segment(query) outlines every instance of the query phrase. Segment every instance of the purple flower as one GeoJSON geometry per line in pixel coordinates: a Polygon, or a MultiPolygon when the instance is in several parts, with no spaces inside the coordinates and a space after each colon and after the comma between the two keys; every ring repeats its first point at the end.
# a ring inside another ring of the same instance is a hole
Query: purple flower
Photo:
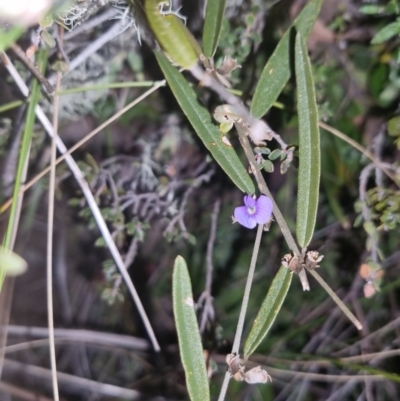
{"type": "Polygon", "coordinates": [[[250,196],[244,196],[244,202],[245,206],[240,206],[235,208],[234,213],[234,222],[238,222],[245,227],[250,229],[254,228],[258,224],[264,224],[271,220],[273,205],[272,200],[266,196],[261,195],[257,200],[250,196]]]}

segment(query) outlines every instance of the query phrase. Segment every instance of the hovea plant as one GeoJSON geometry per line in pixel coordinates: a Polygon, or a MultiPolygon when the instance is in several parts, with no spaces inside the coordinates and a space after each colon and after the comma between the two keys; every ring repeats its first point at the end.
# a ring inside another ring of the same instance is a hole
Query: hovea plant
{"type": "MultiPolygon", "coordinates": [[[[226,374],[221,385],[213,377],[212,359],[205,344],[208,325],[214,322],[212,284],[212,249],[216,234],[223,231],[216,218],[221,200],[215,202],[206,257],[207,271],[205,291],[198,299],[193,288],[197,281],[191,260],[180,255],[176,256],[172,277],[172,307],[177,334],[180,358],[185,376],[187,392],[191,400],[209,401],[218,386],[219,401],[224,401],[231,380],[268,387],[275,378],[274,371],[258,366],[252,367],[248,358],[263,347],[273,335],[272,324],[293,318],[282,309],[286,298],[290,298],[293,279],[303,290],[296,303],[314,295],[315,281],[319,283],[357,329],[361,331],[362,325],[315,269],[332,257],[329,251],[320,255],[312,246],[321,199],[327,196],[332,207],[338,204],[333,191],[320,192],[321,172],[335,158],[336,152],[321,156],[321,128],[330,131],[320,118],[317,97],[325,90],[315,90],[315,72],[308,53],[307,42],[319,14],[323,0],[309,0],[283,33],[268,59],[259,45],[264,25],[259,20],[268,6],[261,1],[242,2],[246,11],[235,19],[244,25],[234,32],[226,33],[230,3],[225,0],[209,0],[205,2],[201,44],[191,32],[192,22],[172,0],[128,0],[112,2],[121,9],[121,19],[127,18],[131,27],[151,45],[164,79],[153,86],[152,92],[163,85],[167,86],[190,126],[210,156],[204,163],[210,169],[197,169],[199,176],[181,179],[188,188],[180,201],[173,201],[175,195],[183,191],[184,185],[178,185],[174,167],[154,162],[150,156],[154,144],[138,135],[144,158],[127,156],[109,163],[89,162],[83,175],[61,141],[59,148],[77,178],[88,205],[80,214],[93,225],[97,224],[102,236],[95,244],[110,248],[112,258],[106,262],[105,277],[112,285],[102,296],[112,303],[122,280],[127,284],[149,336],[154,351],[159,352],[161,348],[127,270],[137,254],[139,243],[143,243],[155,215],[169,221],[164,233],[169,240],[185,238],[192,246],[197,239],[187,231],[182,219],[189,193],[201,183],[213,181],[218,165],[237,192],[237,199],[244,199],[231,207],[232,224],[254,242],[251,256],[240,252],[239,258],[249,266],[244,288],[240,288],[241,307],[232,344],[224,357],[226,374]],[[279,263],[274,262],[276,273],[257,302],[256,317],[246,332],[245,323],[252,302],[252,285],[257,265],[271,251],[278,253],[279,263]],[[276,132],[266,123],[272,106],[296,110],[296,115],[290,122],[298,131],[294,144],[285,142],[286,134],[276,132]],[[286,197],[292,209],[282,213],[284,202],[266,185],[277,164],[281,175],[288,173],[297,186],[297,192],[286,197]],[[247,57],[252,47],[257,60],[254,64],[254,74],[242,74],[251,82],[245,90],[237,84],[241,72],[247,68],[247,57]],[[282,249],[263,247],[277,232],[282,238],[282,249]],[[233,58],[229,45],[242,43],[237,60],[233,58]],[[125,245],[128,237],[131,243],[123,261],[118,249],[125,245]],[[292,105],[277,103],[291,92],[292,105]],[[125,171],[125,179],[116,186],[120,171],[125,171]],[[97,187],[95,200],[87,181],[97,187]],[[309,276],[315,279],[310,285],[309,276]]],[[[365,280],[364,293],[367,298],[377,293],[383,276],[380,232],[398,228],[400,220],[399,193],[397,188],[369,187],[371,174],[375,173],[380,183],[384,172],[399,187],[398,171],[353,141],[371,162],[361,173],[357,221],[368,234],[366,249],[369,253],[358,274],[365,280]]],[[[0,249],[0,287],[5,277],[22,273],[26,263],[10,251],[14,240],[20,197],[36,114],[55,138],[57,120],[52,129],[41,111],[39,82],[34,79],[27,107],[27,115],[4,249],[0,249]]],[[[379,16],[383,13],[398,18],[379,28],[372,41],[372,46],[385,46],[400,34],[398,1],[392,0],[386,6],[370,5],[360,10],[367,14],[379,16]]],[[[85,18],[77,0],[67,13],[57,19],[72,29],[85,18]]],[[[20,35],[20,30],[8,29],[5,36],[0,28],[0,53],[20,35]]],[[[400,123],[396,117],[389,122],[389,134],[400,140],[400,123]]],[[[388,84],[389,96],[381,96],[380,106],[391,105],[398,93],[388,84]]],[[[43,22],[40,31],[45,42],[52,45],[50,30],[43,22]]],[[[391,63],[393,81],[397,81],[398,63],[391,63]]],[[[369,373],[365,367],[354,364],[352,369],[369,373]]],[[[47,95],[58,97],[60,92],[48,91],[47,95]]],[[[81,205],[81,199],[73,199],[71,203],[81,205]]],[[[325,175],[322,180],[323,185],[330,185],[325,175]]],[[[400,378],[394,375],[390,379],[400,382],[400,378]]]]}
{"type": "MultiPolygon", "coordinates": [[[[269,374],[259,367],[247,371],[239,356],[241,339],[248,300],[262,234],[271,225],[271,213],[279,226],[292,254],[282,256],[282,266],[274,279],[246,341],[244,351],[246,358],[253,352],[267,334],[283,303],[290,286],[293,272],[298,273],[304,290],[310,290],[306,272],[312,273],[360,330],[362,326],[314,270],[322,259],[316,252],[309,252],[307,248],[313,236],[319,200],[320,154],[318,116],[311,65],[307,52],[306,42],[319,12],[322,0],[313,0],[308,3],[282,37],[275,50],[267,62],[260,77],[249,109],[226,88],[226,77],[236,65],[231,61],[232,68],[223,64],[221,68],[216,68],[213,57],[217,49],[224,17],[225,0],[208,1],[205,15],[202,50],[186,26],[179,11],[156,0],[145,0],[145,12],[149,26],[160,46],[156,53],[157,60],[176,99],[193,128],[216,161],[230,178],[240,191],[245,193],[244,206],[238,206],[234,212],[234,220],[248,228],[258,227],[235,338],[231,353],[227,358],[228,368],[219,399],[224,400],[229,378],[250,383],[264,383],[269,380],[269,374]],[[283,160],[293,157],[293,151],[262,119],[277,99],[292,74],[290,65],[293,53],[296,79],[299,129],[299,160],[296,235],[295,239],[271,194],[260,171],[265,165],[263,155],[270,153],[267,141],[276,140],[281,148],[278,156],[283,160]],[[226,104],[214,112],[214,118],[222,124],[218,127],[213,121],[212,112],[200,104],[195,91],[184,76],[174,65],[189,70],[207,89],[215,91],[226,104]],[[232,145],[225,134],[234,126],[250,167],[251,175],[238,156],[239,150],[232,145]],[[251,142],[259,147],[255,150],[251,142]]],[[[186,265],[178,256],[173,277],[175,317],[186,381],[191,399],[208,399],[208,385],[203,376],[195,380],[193,361],[201,372],[205,372],[204,360],[200,352],[198,328],[193,322],[194,311],[190,312],[190,319],[181,308],[194,308],[186,265]],[[187,328],[188,318],[192,329],[187,328]]]]}

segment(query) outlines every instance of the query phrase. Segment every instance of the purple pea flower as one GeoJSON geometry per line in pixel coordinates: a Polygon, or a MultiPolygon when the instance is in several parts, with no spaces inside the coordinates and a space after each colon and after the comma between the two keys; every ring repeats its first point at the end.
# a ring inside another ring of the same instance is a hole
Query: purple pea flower
{"type": "Polygon", "coordinates": [[[273,208],[273,204],[271,199],[266,196],[262,195],[257,199],[252,198],[254,197],[248,196],[244,196],[244,202],[245,206],[240,206],[235,208],[234,213],[234,222],[238,222],[245,227],[250,229],[254,228],[258,224],[264,224],[270,221],[272,213],[273,208]]]}

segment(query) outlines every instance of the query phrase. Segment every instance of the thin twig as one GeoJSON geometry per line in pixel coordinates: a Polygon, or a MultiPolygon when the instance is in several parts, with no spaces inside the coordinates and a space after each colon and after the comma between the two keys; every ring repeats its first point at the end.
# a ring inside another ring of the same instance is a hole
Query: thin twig
{"type": "Polygon", "coordinates": [[[74,29],[64,34],[64,41],[68,41],[86,31],[88,31],[96,27],[101,26],[105,22],[111,19],[118,14],[117,10],[113,8],[110,8],[105,11],[99,15],[97,15],[85,21],[85,23],[78,26],[74,29]]]}
{"type": "Polygon", "coordinates": [[[377,337],[382,337],[391,331],[393,331],[400,327],[400,316],[394,320],[381,327],[358,341],[346,347],[332,353],[332,355],[338,357],[345,354],[351,354],[354,350],[362,346],[364,342],[376,340],[377,337]]]}
{"type": "MultiPolygon", "coordinates": [[[[56,339],[71,342],[77,341],[95,344],[108,345],[112,345],[116,347],[121,347],[137,351],[148,351],[150,347],[148,341],[142,338],[126,335],[98,331],[77,329],[55,328],[54,332],[56,339]]],[[[10,325],[6,328],[1,326],[0,331],[7,330],[10,336],[16,337],[20,336],[24,338],[34,338],[48,337],[48,328],[46,327],[22,326],[10,325]]],[[[5,352],[8,353],[24,350],[31,348],[32,341],[28,342],[18,343],[5,347],[5,352]]],[[[44,344],[49,340],[46,338],[44,344]]]]}
{"type": "Polygon", "coordinates": [[[224,401],[225,399],[225,397],[228,387],[231,376],[230,372],[228,371],[226,371],[223,382],[218,399],[218,401],[224,401]]]}
{"type": "Polygon", "coordinates": [[[362,325],[354,315],[340,299],[330,287],[315,270],[309,270],[309,272],[319,283],[323,288],[339,307],[342,311],[356,327],[359,330],[361,330],[363,326],[362,325]]]}
{"type": "MultiPolygon", "coordinates": [[[[70,62],[70,60],[64,48],[63,44],[65,39],[63,41],[61,37],[60,39],[59,30],[57,29],[55,29],[53,30],[54,34],[53,36],[56,42],[57,48],[60,54],[60,60],[62,56],[62,58],[65,62],[65,63],[69,64],[70,62]]],[[[64,35],[61,36],[64,38],[64,35]]]]}
{"type": "Polygon", "coordinates": [[[343,133],[336,129],[322,122],[319,122],[319,126],[329,132],[346,142],[358,150],[365,156],[367,157],[380,169],[400,188],[400,184],[395,175],[385,167],[383,163],[374,156],[373,154],[358,143],[343,133]]]}
{"type": "MultiPolygon", "coordinates": [[[[396,356],[400,356],[400,349],[395,349],[393,350],[384,350],[377,352],[340,358],[317,359],[309,360],[292,360],[270,356],[259,356],[252,358],[252,362],[259,364],[275,364],[279,365],[286,364],[291,366],[296,369],[301,368],[301,369],[317,365],[322,368],[328,368],[337,365],[338,361],[344,364],[359,363],[366,363],[379,361],[396,356]]],[[[7,349],[14,346],[8,346],[7,349]]],[[[217,364],[218,360],[216,360],[217,364]]]]}
{"type": "Polygon", "coordinates": [[[350,380],[355,380],[361,382],[365,380],[376,381],[385,381],[389,379],[383,375],[331,375],[324,373],[323,374],[304,372],[295,372],[291,370],[285,370],[268,367],[268,371],[275,377],[288,378],[304,378],[310,380],[321,382],[327,382],[346,383],[350,380]]]}
{"type": "Polygon", "coordinates": [[[190,194],[192,193],[194,189],[198,187],[204,182],[208,182],[211,178],[214,173],[214,169],[210,169],[210,170],[194,179],[186,190],[182,197],[182,200],[177,214],[171,220],[164,231],[165,233],[172,232],[173,227],[178,223],[180,228],[183,235],[187,236],[188,233],[184,221],[185,210],[189,199],[190,194]]]}
{"type": "Polygon", "coordinates": [[[138,242],[137,238],[135,238],[132,240],[127,253],[124,258],[125,267],[126,266],[131,266],[135,259],[137,254],[138,242]]]}
{"type": "Polygon", "coordinates": [[[217,222],[221,203],[219,199],[215,201],[213,211],[211,217],[210,235],[207,246],[206,262],[207,266],[206,283],[205,287],[205,291],[210,294],[211,292],[213,265],[212,259],[213,255],[213,251],[216,235],[217,222]]]}
{"type": "MultiPolygon", "coordinates": [[[[80,65],[86,61],[89,57],[104,46],[108,42],[120,33],[124,26],[123,21],[118,21],[111,26],[107,31],[98,38],[93,41],[79,54],[72,60],[68,66],[68,71],[63,75],[65,76],[74,70],[80,65]]],[[[54,81],[55,75],[52,75],[49,79],[50,83],[54,81]]]]}
{"type": "Polygon", "coordinates": [[[46,91],[49,95],[53,95],[54,93],[54,88],[53,86],[40,71],[36,65],[29,59],[25,53],[18,44],[15,43],[10,46],[11,49],[25,65],[30,71],[38,80],[45,87],[46,91]]]}
{"type": "MultiPolygon", "coordinates": [[[[66,247],[67,237],[67,226],[63,220],[61,228],[57,232],[57,243],[55,249],[55,282],[59,299],[60,299],[62,320],[64,324],[69,326],[72,322],[73,318],[70,295],[68,288],[68,276],[67,253],[66,247]]],[[[56,177],[56,185],[59,185],[59,177],[56,177]]]]}
{"type": "Polygon", "coordinates": [[[200,328],[200,333],[204,332],[206,325],[208,319],[214,319],[214,313],[212,303],[213,299],[211,295],[212,280],[213,272],[213,251],[216,235],[217,223],[220,207],[220,199],[217,199],[214,204],[213,213],[212,211],[211,220],[210,233],[207,245],[206,262],[207,269],[206,274],[205,290],[199,299],[204,299],[203,311],[202,314],[200,328]]]}
{"type": "MultiPolygon", "coordinates": [[[[53,107],[53,134],[51,142],[51,159],[49,180],[48,213],[47,244],[47,305],[48,317],[49,339],[50,362],[51,368],[53,396],[55,401],[59,401],[59,395],[57,378],[56,357],[55,350],[53,308],[53,277],[52,273],[53,255],[53,240],[54,218],[54,205],[55,183],[55,171],[56,149],[56,140],[58,136],[58,122],[59,100],[59,96],[54,96],[53,107]]],[[[61,73],[57,73],[56,87],[58,91],[60,85],[61,77],[61,73]]]]}
{"type": "Polygon", "coordinates": [[[232,348],[232,353],[236,354],[240,353],[239,352],[240,343],[243,330],[244,322],[246,314],[249,297],[254,274],[256,263],[259,251],[260,244],[263,231],[263,225],[259,223],[257,230],[256,238],[255,241],[249,270],[246,283],[244,295],[236,331],[234,340],[232,348]]]}
{"type": "Polygon", "coordinates": [[[75,88],[61,89],[56,93],[60,95],[65,95],[74,93],[78,93],[86,91],[93,91],[109,89],[139,88],[152,87],[158,83],[157,81],[138,81],[134,82],[113,82],[101,84],[94,85],[80,86],[75,88]]]}
{"type": "MultiPolygon", "coordinates": [[[[84,378],[61,372],[57,372],[57,378],[60,383],[60,387],[64,387],[69,393],[82,394],[82,392],[92,392],[99,394],[100,398],[125,399],[131,400],[142,399],[143,397],[138,391],[106,383],[102,383],[84,378]]],[[[4,362],[4,367],[10,374],[14,375],[22,373],[31,379],[43,383],[45,383],[51,379],[51,374],[49,370],[40,367],[7,359],[4,362]]]]}
{"type": "Polygon", "coordinates": [[[19,385],[13,385],[2,381],[0,384],[0,391],[2,394],[6,394],[7,399],[15,399],[31,401],[53,401],[52,399],[38,394],[37,392],[33,392],[29,390],[26,390],[19,385]]]}

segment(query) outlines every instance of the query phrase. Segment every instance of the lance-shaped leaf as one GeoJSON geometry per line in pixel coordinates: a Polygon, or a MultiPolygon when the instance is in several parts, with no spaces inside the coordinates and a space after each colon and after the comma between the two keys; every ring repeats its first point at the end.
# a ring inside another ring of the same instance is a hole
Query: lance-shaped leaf
{"type": "MultiPolygon", "coordinates": [[[[25,124],[19,156],[17,170],[15,179],[10,214],[9,214],[7,227],[3,243],[4,248],[12,250],[14,245],[14,240],[18,230],[18,222],[20,218],[20,208],[18,207],[19,201],[22,201],[23,197],[20,193],[20,191],[24,178],[23,178],[28,164],[31,145],[32,135],[34,130],[35,118],[35,110],[40,98],[40,83],[35,79],[32,85],[30,100],[28,107],[25,124]]],[[[45,69],[48,55],[46,50],[42,49],[38,53],[37,57],[38,63],[42,71],[45,69]]],[[[5,276],[7,272],[7,265],[0,265],[0,292],[2,287],[5,276]]]]}
{"type": "Polygon", "coordinates": [[[244,192],[252,195],[255,191],[254,184],[239,158],[236,152],[219,130],[217,126],[212,123],[210,113],[203,107],[199,104],[195,93],[181,73],[173,66],[163,54],[159,52],[155,52],[159,64],[165,76],[168,83],[180,106],[198,135],[217,162],[237,186],[244,192]]]}
{"type": "Polygon", "coordinates": [[[273,53],[266,64],[264,68],[259,81],[257,85],[250,109],[251,114],[258,119],[265,115],[276,100],[291,76],[290,65],[290,35],[293,25],[295,26],[297,31],[301,33],[304,38],[308,38],[319,12],[323,0],[311,0],[304,8],[282,37],[273,53]]]}
{"type": "Polygon", "coordinates": [[[207,1],[206,13],[205,18],[203,32],[203,49],[204,55],[208,58],[213,57],[218,45],[219,40],[222,26],[222,22],[224,15],[226,0],[213,0],[211,1],[207,1]]]}
{"type": "Polygon", "coordinates": [[[371,44],[380,44],[385,42],[395,36],[400,34],[400,19],[399,17],[396,21],[387,25],[377,32],[371,42],[371,44]]]}
{"type": "Polygon", "coordinates": [[[173,306],[175,322],[177,330],[179,344],[180,354],[185,373],[187,387],[191,401],[208,401],[210,398],[208,381],[200,334],[195,312],[190,278],[185,260],[179,255],[175,261],[173,275],[173,306]]]}
{"type": "Polygon", "coordinates": [[[301,247],[307,247],[312,238],[315,226],[319,195],[320,171],[320,136],[318,122],[318,113],[315,96],[315,92],[310,60],[307,51],[307,47],[300,33],[297,33],[295,43],[295,66],[297,89],[297,98],[299,129],[299,161],[298,184],[297,209],[296,232],[298,242],[301,247]]]}
{"type": "Polygon", "coordinates": [[[287,268],[282,265],[274,278],[272,283],[258,313],[244,346],[244,354],[245,358],[252,354],[267,334],[269,331],[276,317],[280,310],[291,283],[293,273],[287,268]]]}

